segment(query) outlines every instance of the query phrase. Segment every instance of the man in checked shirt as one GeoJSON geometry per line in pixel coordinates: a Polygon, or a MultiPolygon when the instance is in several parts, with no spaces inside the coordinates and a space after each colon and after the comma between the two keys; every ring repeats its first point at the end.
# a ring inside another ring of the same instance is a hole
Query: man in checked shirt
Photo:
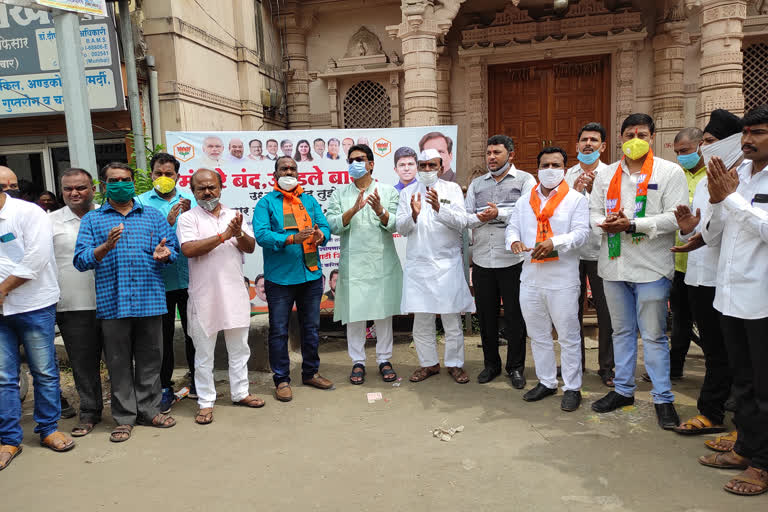
{"type": "Polygon", "coordinates": [[[83,216],[75,248],[74,265],[80,271],[95,269],[97,316],[102,322],[103,345],[112,388],[112,414],[117,424],[110,437],[112,442],[123,442],[130,438],[133,426],[137,423],[168,429],[176,424],[173,418],[160,412],[161,391],[160,368],[162,357],[162,317],[166,312],[165,288],[160,269],[167,263],[175,261],[178,253],[178,241],[164,215],[154,208],[144,205],[135,198],[134,171],[125,163],[110,163],[100,170],[99,177],[106,186],[107,203],[83,216]]]}

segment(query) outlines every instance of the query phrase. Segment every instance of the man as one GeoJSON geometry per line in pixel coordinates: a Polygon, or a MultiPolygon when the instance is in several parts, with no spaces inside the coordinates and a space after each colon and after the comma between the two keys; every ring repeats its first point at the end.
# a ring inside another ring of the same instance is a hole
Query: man
{"type": "Polygon", "coordinates": [[[504,241],[504,228],[516,206],[518,199],[536,186],[536,180],[531,174],[515,168],[513,161],[515,155],[513,139],[504,135],[494,135],[488,139],[486,154],[486,172],[472,181],[467,190],[465,205],[468,216],[468,227],[472,229],[473,242],[472,261],[472,273],[484,358],[484,368],[478,376],[478,383],[488,383],[501,373],[502,363],[499,353],[499,335],[498,320],[502,298],[508,343],[505,369],[515,388],[522,389],[526,383],[524,374],[526,345],[525,326],[520,308],[519,295],[523,257],[508,251],[504,241]]]}
{"type": "Polygon", "coordinates": [[[722,326],[733,376],[733,391],[736,402],[735,422],[740,430],[732,451],[699,458],[702,464],[719,468],[744,469],[743,473],[731,479],[724,487],[726,491],[741,495],[757,495],[768,491],[768,386],[764,371],[768,366],[768,353],[765,342],[765,333],[768,328],[768,298],[764,284],[768,278],[768,193],[768,104],[751,110],[743,119],[742,149],[745,159],[736,170],[727,170],[721,159],[713,157],[708,167],[707,178],[710,205],[702,219],[702,236],[707,245],[720,247],[714,307],[722,313],[722,326]]]}
{"type": "Polygon", "coordinates": [[[444,172],[440,175],[440,179],[450,182],[455,182],[456,176],[452,168],[453,153],[452,155],[453,142],[451,138],[440,132],[435,131],[425,134],[421,139],[419,143],[419,151],[423,151],[429,149],[434,149],[438,151],[443,162],[444,172]]]}
{"type": "MultiPolygon", "coordinates": [[[[178,308],[185,340],[186,357],[191,379],[190,392],[191,398],[196,398],[195,375],[194,371],[195,351],[194,344],[188,333],[187,324],[187,312],[189,273],[187,259],[183,254],[179,254],[174,262],[162,267],[161,271],[165,286],[167,313],[162,317],[163,340],[163,356],[160,375],[162,391],[161,412],[167,414],[175,401],[172,376],[175,367],[174,348],[174,337],[176,322],[176,312],[178,308]]],[[[145,205],[153,207],[162,213],[170,226],[174,228],[180,215],[195,206],[195,198],[189,193],[180,189],[177,185],[179,177],[180,162],[172,155],[165,153],[158,153],[150,160],[151,176],[154,188],[138,196],[138,200],[145,205]]]]}
{"type": "Polygon", "coordinates": [[[687,204],[687,185],[682,169],[677,165],[654,156],[650,146],[655,140],[655,124],[648,114],[630,114],[621,125],[623,158],[596,175],[590,197],[591,226],[603,236],[597,270],[603,279],[613,330],[614,354],[616,366],[615,389],[592,405],[593,410],[601,414],[634,403],[635,373],[637,358],[637,333],[638,327],[643,341],[645,366],[652,380],[653,388],[651,393],[659,425],[664,429],[672,429],[679,424],[669,377],[669,352],[666,334],[667,302],[674,270],[674,261],[669,249],[674,243],[677,224],[674,213],[678,204],[687,204]]]}
{"type": "Polygon", "coordinates": [[[332,269],[329,275],[329,288],[327,292],[322,296],[321,302],[327,301],[335,301],[337,281],[338,281],[338,269],[332,269]]]}
{"type": "Polygon", "coordinates": [[[319,307],[323,291],[321,267],[318,246],[326,244],[330,237],[330,231],[327,221],[317,200],[298,185],[298,173],[296,161],[289,157],[280,157],[275,163],[274,179],[276,184],[273,191],[265,196],[255,205],[253,223],[256,242],[262,247],[264,264],[265,286],[269,312],[269,355],[276,391],[276,399],[285,403],[292,399],[288,345],[288,325],[294,303],[302,326],[302,383],[321,389],[333,388],[333,383],[319,374],[319,307]]]}
{"type": "Polygon", "coordinates": [[[579,303],[580,286],[579,279],[579,248],[588,242],[590,231],[587,199],[580,193],[570,188],[564,179],[567,154],[561,147],[546,147],[537,156],[540,185],[522,195],[509,218],[505,236],[506,244],[514,254],[530,253],[524,260],[520,288],[520,302],[527,329],[530,336],[536,371],[539,383],[522,397],[527,401],[537,401],[557,393],[558,383],[552,326],[557,331],[562,363],[563,395],[560,408],[566,412],[575,411],[581,403],[582,365],[580,350],[579,303]]]}
{"type": "Polygon", "coordinates": [[[224,145],[222,139],[216,136],[207,136],[203,142],[203,152],[205,156],[199,160],[199,167],[211,167],[213,168],[221,166],[222,155],[224,150],[224,145]]]}
{"type": "MultiPolygon", "coordinates": [[[[580,325],[582,370],[585,370],[585,345],[583,329],[584,306],[587,289],[587,278],[597,312],[599,333],[598,338],[598,373],[604,385],[613,388],[614,366],[613,347],[611,322],[603,287],[603,280],[598,274],[598,259],[600,251],[601,237],[598,233],[592,232],[588,241],[579,251],[580,255],[579,273],[580,277],[579,320],[580,325]]],[[[589,199],[595,176],[609,166],[600,160],[600,155],[606,151],[606,131],[600,123],[592,122],[581,128],[577,141],[578,163],[567,170],[565,180],[569,186],[589,199]]]]}
{"type": "Polygon", "coordinates": [[[0,166],[0,190],[9,196],[16,199],[20,199],[21,193],[18,179],[14,172],[9,168],[4,166],[0,166]]]}
{"type": "Polygon", "coordinates": [[[242,140],[238,138],[230,139],[228,146],[229,154],[226,160],[228,163],[236,165],[244,165],[248,161],[244,156],[244,144],[242,140]]]}
{"type": "Polygon", "coordinates": [[[416,161],[417,157],[416,153],[412,148],[403,146],[397,149],[394,154],[395,172],[398,175],[399,181],[394,187],[399,193],[401,190],[415,181],[418,167],[416,161]]]}
{"type": "Polygon", "coordinates": [[[340,148],[340,143],[339,139],[335,138],[328,139],[328,151],[325,157],[331,160],[339,160],[340,158],[339,152],[340,148]]]}
{"type": "Polygon", "coordinates": [[[313,148],[315,153],[319,159],[324,158],[325,154],[325,149],[326,145],[324,140],[321,138],[316,138],[313,142],[313,148]]]}
{"type": "Polygon", "coordinates": [[[260,274],[255,278],[254,283],[255,297],[254,301],[258,300],[259,301],[258,305],[266,305],[267,301],[263,274],[260,274]]]}
{"type": "Polygon", "coordinates": [[[282,151],[284,156],[291,157],[293,157],[293,143],[291,140],[285,139],[281,141],[280,145],[281,151],[282,151]]]}
{"type": "Polygon", "coordinates": [[[59,373],[54,344],[55,306],[59,296],[52,239],[52,226],[47,214],[37,205],[17,199],[5,192],[19,182],[11,169],[0,165],[0,181],[3,190],[0,194],[0,307],[2,311],[0,318],[0,470],[5,469],[22,450],[23,431],[20,424],[22,412],[19,390],[20,345],[23,345],[33,378],[35,393],[34,407],[35,433],[39,434],[42,445],[58,452],[68,451],[75,446],[74,440],[57,429],[61,411],[59,373]]]}
{"type": "Polygon", "coordinates": [[[81,272],[95,269],[97,318],[101,320],[103,348],[110,377],[112,415],[118,425],[109,436],[112,442],[123,442],[129,439],[134,425],[138,423],[167,429],[176,425],[173,418],[160,412],[161,392],[160,374],[162,358],[162,317],[167,311],[164,286],[161,269],[166,263],[175,261],[178,249],[176,238],[165,217],[157,210],[135,199],[134,171],[127,164],[114,162],[104,166],[99,173],[100,180],[106,185],[106,202],[101,208],[91,211],[82,218],[74,255],[74,265],[81,272]]]}
{"type": "Polygon", "coordinates": [[[354,144],[354,139],[348,137],[343,139],[342,144],[344,155],[348,155],[349,154],[349,150],[354,144]]]}
{"type": "Polygon", "coordinates": [[[712,144],[716,142],[727,138],[741,131],[741,119],[733,113],[723,109],[714,109],[710,115],[710,122],[705,126],[702,139],[704,145],[712,144]]]}
{"type": "Polygon", "coordinates": [[[74,437],[81,437],[90,433],[96,424],[101,422],[103,407],[100,367],[102,350],[100,323],[96,317],[96,302],[94,271],[80,272],[73,265],[74,252],[82,217],[95,208],[93,202],[95,190],[91,175],[83,169],[71,168],[61,173],[61,189],[65,207],[50,214],[53,230],[53,242],[61,294],[56,310],[56,318],[67,352],[80,402],[79,423],[71,432],[74,437]]]}
{"type": "Polygon", "coordinates": [[[195,385],[198,391],[199,410],[194,421],[202,426],[213,422],[213,409],[216,398],[216,391],[213,373],[214,353],[218,332],[223,331],[229,358],[230,393],[233,404],[257,409],[265,404],[263,400],[250,394],[247,363],[250,356],[248,337],[250,322],[250,308],[248,292],[242,287],[244,254],[254,253],[255,241],[241,213],[223,206],[220,201],[222,183],[220,174],[206,169],[198,169],[191,178],[190,185],[198,205],[180,216],[176,230],[182,252],[189,260],[189,324],[195,347],[195,385]]]}
{"type": "Polygon", "coordinates": [[[266,159],[274,161],[277,159],[278,143],[276,139],[270,139],[266,141],[267,152],[266,159]]]}
{"type": "Polygon", "coordinates": [[[254,139],[249,142],[249,153],[247,157],[249,160],[256,161],[262,161],[266,158],[263,154],[263,149],[261,140],[254,139]]]}
{"type": "Polygon", "coordinates": [[[410,378],[411,382],[420,382],[441,371],[437,349],[435,315],[440,314],[445,334],[445,350],[444,363],[455,382],[463,384],[471,380],[464,369],[464,341],[461,323],[461,312],[474,312],[475,307],[464,275],[461,236],[468,223],[460,186],[438,178],[442,171],[442,160],[439,153],[434,149],[422,151],[418,159],[419,169],[416,182],[402,190],[397,211],[397,231],[407,238],[406,255],[401,310],[403,314],[414,313],[413,337],[420,365],[410,378]]]}
{"type": "Polygon", "coordinates": [[[396,230],[396,215],[400,194],[390,185],[373,180],[374,158],[371,148],[366,145],[351,146],[348,156],[348,171],[353,182],[336,189],[331,196],[326,213],[331,232],[340,237],[339,284],[336,289],[333,319],[347,326],[348,353],[354,364],[349,379],[353,385],[363,384],[365,377],[365,346],[367,321],[374,321],[376,332],[376,359],[383,382],[393,382],[397,377],[391,361],[393,347],[392,316],[399,315],[402,292],[402,270],[392,235],[396,230]]]}
{"type": "MultiPolygon", "coordinates": [[[[362,145],[369,146],[369,141],[367,137],[362,136],[357,138],[357,145],[362,145]]],[[[346,154],[349,155],[349,152],[346,154]]]]}

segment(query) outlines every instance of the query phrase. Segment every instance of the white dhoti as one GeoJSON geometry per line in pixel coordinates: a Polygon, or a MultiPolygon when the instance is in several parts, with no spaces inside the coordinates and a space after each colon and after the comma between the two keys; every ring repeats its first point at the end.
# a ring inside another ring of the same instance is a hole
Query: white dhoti
{"type": "MultiPolygon", "coordinates": [[[[413,338],[420,364],[423,367],[433,366],[439,363],[436,336],[435,314],[427,313],[414,313],[413,338]]],[[[445,334],[445,348],[444,363],[446,367],[455,367],[462,368],[464,363],[464,339],[461,324],[461,313],[456,313],[440,314],[445,334]]]]}
{"type": "MultiPolygon", "coordinates": [[[[374,321],[376,333],[376,360],[378,364],[389,362],[392,356],[393,346],[392,316],[374,321]]],[[[366,356],[365,352],[366,330],[366,321],[359,321],[347,323],[347,331],[348,353],[354,364],[365,364],[366,356]]]]}

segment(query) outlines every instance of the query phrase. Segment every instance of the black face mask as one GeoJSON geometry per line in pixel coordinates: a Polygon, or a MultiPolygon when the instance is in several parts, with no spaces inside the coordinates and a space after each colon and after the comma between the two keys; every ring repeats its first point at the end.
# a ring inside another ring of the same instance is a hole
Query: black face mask
{"type": "Polygon", "coordinates": [[[8,189],[4,191],[8,196],[9,196],[16,199],[19,199],[21,195],[20,191],[17,189],[8,189]]]}

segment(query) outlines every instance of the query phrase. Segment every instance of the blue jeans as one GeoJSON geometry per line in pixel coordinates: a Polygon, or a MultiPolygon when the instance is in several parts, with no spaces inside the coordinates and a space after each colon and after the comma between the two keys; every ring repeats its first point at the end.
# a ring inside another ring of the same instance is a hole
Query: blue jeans
{"type": "Polygon", "coordinates": [[[655,404],[674,402],[674,396],[671,391],[669,346],[666,334],[667,305],[671,284],[670,279],[662,278],[656,281],[647,283],[635,283],[620,281],[604,281],[604,290],[610,313],[613,335],[615,367],[615,391],[624,397],[633,397],[635,390],[635,373],[637,362],[637,332],[639,328],[643,344],[645,367],[652,381],[652,397],[655,404]]]}
{"type": "Polygon", "coordinates": [[[37,424],[34,430],[43,439],[58,429],[57,423],[61,415],[59,372],[54,345],[54,331],[56,308],[55,304],[44,308],[28,312],[5,316],[0,315],[0,443],[18,447],[24,438],[20,423],[22,412],[19,389],[20,352],[19,345],[23,344],[28,364],[33,377],[34,389],[34,419],[37,424]]]}
{"type": "Polygon", "coordinates": [[[319,317],[320,305],[323,289],[321,278],[296,285],[281,285],[265,280],[265,290],[267,298],[269,321],[269,358],[275,385],[285,382],[290,382],[290,362],[288,346],[289,330],[289,322],[294,303],[296,305],[301,332],[302,370],[302,378],[310,379],[318,372],[319,366],[319,317]]]}

